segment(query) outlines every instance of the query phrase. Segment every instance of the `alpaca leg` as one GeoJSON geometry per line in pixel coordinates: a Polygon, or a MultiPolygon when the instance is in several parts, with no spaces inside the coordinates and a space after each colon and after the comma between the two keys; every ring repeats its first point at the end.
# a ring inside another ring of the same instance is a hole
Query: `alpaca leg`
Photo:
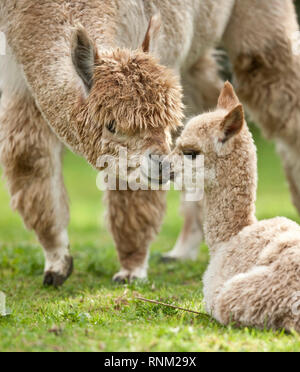
{"type": "MultiPolygon", "coordinates": [[[[199,247],[202,242],[204,238],[202,223],[202,210],[201,203],[183,201],[181,206],[184,217],[184,225],[180,235],[177,241],[173,250],[167,253],[163,257],[163,261],[176,260],[196,260],[198,256],[199,247]]],[[[183,197],[184,200],[184,194],[183,197]]]]}
{"type": "MultiPolygon", "coordinates": [[[[218,65],[213,55],[213,51],[210,50],[207,54],[202,57],[183,77],[184,96],[185,104],[187,108],[186,116],[195,116],[216,106],[220,91],[223,85],[223,81],[218,74],[218,65]]],[[[184,260],[188,259],[195,260],[198,255],[200,245],[204,239],[202,215],[202,203],[185,201],[185,194],[183,194],[181,206],[182,213],[184,217],[184,224],[183,229],[173,249],[163,256],[163,260],[184,260]]]]}
{"type": "Polygon", "coordinates": [[[300,214],[300,165],[299,158],[298,154],[280,143],[277,147],[278,152],[280,155],[284,166],[285,172],[289,185],[293,203],[296,208],[300,214]]]}
{"type": "MultiPolygon", "coordinates": [[[[300,88],[300,57],[293,47],[293,39],[297,36],[298,26],[295,9],[291,0],[275,0],[271,1],[249,0],[237,0],[230,23],[224,37],[224,43],[234,68],[236,91],[255,121],[261,128],[266,138],[274,140],[281,146],[285,146],[285,152],[279,151],[283,161],[285,164],[285,156],[291,157],[295,151],[297,160],[299,158],[300,130],[299,132],[300,112],[299,94],[300,88]]],[[[295,177],[288,171],[290,184],[293,194],[300,193],[298,180],[300,179],[300,173],[295,177]]],[[[300,205],[297,195],[294,199],[297,208],[300,214],[300,205]]]]}
{"type": "Polygon", "coordinates": [[[116,245],[121,266],[121,270],[114,276],[114,280],[119,282],[130,281],[137,279],[146,279],[147,275],[149,248],[150,244],[159,231],[161,226],[165,210],[165,192],[161,191],[108,191],[107,198],[109,209],[109,225],[116,245]]]}
{"type": "Polygon", "coordinates": [[[214,308],[213,315],[220,323],[227,325],[234,322],[236,326],[250,326],[259,328],[281,329],[300,331],[300,320],[298,312],[299,308],[295,309],[299,300],[299,253],[292,250],[280,258],[280,262],[276,262],[271,266],[258,266],[247,273],[235,276],[224,285],[216,299],[214,308]]]}
{"type": "Polygon", "coordinates": [[[294,173],[291,169],[290,167],[285,167],[285,170],[290,189],[291,194],[292,196],[292,200],[294,205],[300,214],[300,191],[299,186],[300,188],[300,183],[298,182],[300,175],[300,171],[296,176],[294,173]]]}
{"type": "Polygon", "coordinates": [[[18,211],[21,215],[27,228],[34,230],[44,249],[46,259],[44,284],[49,285],[59,286],[68,278],[72,271],[73,261],[69,253],[69,243],[67,231],[67,227],[69,220],[69,213],[66,192],[63,183],[61,172],[62,145],[47,126],[29,93],[7,95],[5,89],[1,100],[0,117],[0,159],[8,185],[11,196],[11,202],[12,208],[18,211]]]}

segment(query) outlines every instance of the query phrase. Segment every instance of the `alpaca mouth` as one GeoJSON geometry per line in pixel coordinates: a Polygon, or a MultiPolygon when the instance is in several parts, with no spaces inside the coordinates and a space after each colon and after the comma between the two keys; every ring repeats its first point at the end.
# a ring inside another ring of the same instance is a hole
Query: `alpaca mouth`
{"type": "Polygon", "coordinates": [[[171,177],[165,177],[161,176],[157,178],[149,176],[149,174],[146,174],[143,169],[142,167],[141,170],[141,174],[143,178],[147,180],[150,185],[152,184],[162,186],[167,184],[171,181],[172,181],[171,177]]]}
{"type": "Polygon", "coordinates": [[[153,184],[153,183],[156,184],[160,185],[161,186],[165,185],[170,181],[169,179],[165,179],[161,178],[157,180],[158,179],[153,179],[149,177],[148,176],[148,181],[153,184]]]}
{"type": "Polygon", "coordinates": [[[143,157],[140,168],[140,173],[144,180],[149,184],[155,186],[162,186],[167,185],[171,180],[172,182],[174,178],[174,174],[171,168],[171,163],[167,160],[167,156],[165,155],[153,153],[150,152],[143,157]]]}

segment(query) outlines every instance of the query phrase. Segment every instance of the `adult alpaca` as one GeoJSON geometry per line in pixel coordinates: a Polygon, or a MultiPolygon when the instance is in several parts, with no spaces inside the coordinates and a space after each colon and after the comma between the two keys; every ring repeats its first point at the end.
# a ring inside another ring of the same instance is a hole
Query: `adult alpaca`
{"type": "MultiPolygon", "coordinates": [[[[46,261],[44,281],[46,285],[59,286],[71,275],[73,267],[73,260],[70,254],[67,227],[69,220],[67,197],[61,173],[62,141],[74,151],[85,157],[91,165],[99,169],[105,164],[97,165],[101,155],[118,157],[120,149],[127,147],[129,157],[138,157],[146,152],[166,155],[170,150],[171,132],[181,126],[182,112],[182,94],[178,79],[170,70],[159,64],[148,52],[160,25],[160,17],[152,17],[141,47],[134,51],[120,47],[111,49],[107,44],[112,36],[111,24],[103,31],[102,26],[107,16],[116,10],[108,6],[100,9],[99,2],[80,1],[76,2],[46,1],[8,1],[1,5],[1,22],[8,41],[7,55],[2,59],[2,94],[0,120],[0,158],[12,198],[12,207],[21,214],[27,227],[34,230],[44,248],[46,261]],[[83,26],[73,27],[78,22],[95,26],[93,42],[83,26]],[[52,26],[56,32],[50,32],[52,26]],[[97,41],[102,49],[96,46],[97,41]]],[[[115,278],[120,281],[146,277],[148,246],[160,227],[164,213],[165,203],[164,192],[144,191],[128,191],[108,191],[110,226],[115,239],[122,268],[115,278]]],[[[130,179],[135,170],[131,167],[128,171],[130,179]]]]}

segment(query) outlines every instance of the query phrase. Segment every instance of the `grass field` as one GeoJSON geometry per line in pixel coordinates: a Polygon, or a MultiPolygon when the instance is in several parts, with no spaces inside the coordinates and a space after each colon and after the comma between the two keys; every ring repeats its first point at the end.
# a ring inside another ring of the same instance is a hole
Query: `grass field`
{"type": "MultiPolygon", "coordinates": [[[[104,211],[101,194],[96,187],[96,172],[87,166],[84,161],[68,153],[65,159],[65,175],[71,201],[70,237],[76,268],[73,275],[61,290],[47,289],[42,287],[43,254],[33,234],[25,231],[19,216],[10,212],[9,199],[4,183],[0,182],[0,290],[6,293],[8,305],[12,312],[11,316],[0,318],[0,351],[276,351],[300,351],[300,336],[295,334],[289,335],[251,329],[238,329],[222,327],[210,318],[184,313],[156,305],[141,303],[133,299],[133,294],[137,292],[145,297],[175,304],[204,312],[201,279],[208,262],[208,252],[206,246],[202,248],[197,262],[163,264],[159,261],[161,253],[169,250],[174,244],[182,222],[178,213],[179,205],[179,193],[169,193],[168,212],[162,232],[152,247],[148,284],[126,286],[112,285],[111,278],[118,268],[118,261],[112,240],[105,227],[104,211]]],[[[254,129],[259,155],[259,184],[257,214],[260,219],[283,215],[300,222],[299,218],[291,203],[287,185],[277,156],[272,145],[262,140],[258,132],[254,129]]]]}

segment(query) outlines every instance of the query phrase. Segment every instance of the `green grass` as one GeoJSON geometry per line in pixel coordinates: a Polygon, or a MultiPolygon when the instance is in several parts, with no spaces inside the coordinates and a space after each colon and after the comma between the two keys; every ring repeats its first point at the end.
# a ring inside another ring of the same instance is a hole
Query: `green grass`
{"type": "MultiPolygon", "coordinates": [[[[110,280],[118,268],[118,261],[112,240],[105,227],[105,220],[101,194],[96,187],[96,172],[87,166],[84,161],[68,153],[65,160],[65,175],[71,201],[71,214],[70,235],[76,270],[61,290],[46,289],[42,287],[43,254],[33,234],[25,231],[20,217],[12,213],[9,207],[9,199],[4,183],[0,183],[0,289],[7,294],[7,303],[12,312],[11,316],[0,319],[0,351],[293,351],[300,350],[300,336],[295,334],[289,335],[278,332],[228,328],[221,326],[211,319],[133,300],[133,293],[137,292],[145,297],[175,304],[195,310],[204,311],[201,279],[208,262],[207,247],[202,247],[198,262],[162,264],[159,255],[173,247],[182,223],[179,213],[179,194],[174,192],[169,193],[168,212],[162,232],[152,247],[148,284],[125,287],[113,284],[110,280]]],[[[291,203],[288,189],[279,160],[275,153],[273,145],[262,140],[258,132],[254,129],[259,155],[259,182],[257,214],[260,219],[283,215],[300,222],[299,218],[291,203]]]]}

